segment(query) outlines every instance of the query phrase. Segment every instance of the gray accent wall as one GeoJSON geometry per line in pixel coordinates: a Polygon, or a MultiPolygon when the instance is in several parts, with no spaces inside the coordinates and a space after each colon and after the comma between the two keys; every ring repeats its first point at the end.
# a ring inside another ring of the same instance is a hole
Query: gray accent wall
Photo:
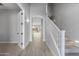
{"type": "Polygon", "coordinates": [[[13,43],[17,43],[18,41],[16,38],[16,26],[17,14],[18,12],[17,11],[5,10],[0,10],[0,42],[3,43],[1,42],[6,43],[7,42],[8,43],[12,42],[13,43]]]}
{"type": "Polygon", "coordinates": [[[52,4],[52,11],[51,12],[53,17],[54,15],[56,25],[62,30],[62,29],[66,30],[66,35],[67,39],[79,40],[79,4],[78,3],[74,4],[76,3],[69,3],[71,4],[65,3],[56,3],[52,4]]]}

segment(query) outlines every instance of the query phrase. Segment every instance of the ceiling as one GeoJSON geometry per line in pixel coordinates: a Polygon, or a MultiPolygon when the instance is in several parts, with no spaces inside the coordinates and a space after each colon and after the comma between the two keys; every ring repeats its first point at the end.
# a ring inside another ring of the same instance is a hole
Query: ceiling
{"type": "Polygon", "coordinates": [[[15,3],[1,3],[4,5],[0,5],[0,10],[20,10],[19,6],[15,3]]]}

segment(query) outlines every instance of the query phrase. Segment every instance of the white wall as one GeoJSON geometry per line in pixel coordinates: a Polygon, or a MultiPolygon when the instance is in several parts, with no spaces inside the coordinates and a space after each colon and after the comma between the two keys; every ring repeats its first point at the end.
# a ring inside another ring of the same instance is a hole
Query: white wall
{"type": "Polygon", "coordinates": [[[9,39],[9,23],[8,25],[9,21],[8,23],[9,19],[8,21],[9,17],[8,19],[9,14],[8,16],[6,11],[0,11],[0,42],[8,41],[9,39]]]}
{"type": "Polygon", "coordinates": [[[66,31],[66,35],[68,39],[70,39],[79,40],[79,4],[74,4],[76,3],[72,4],[74,3],[70,4],[66,4],[62,3],[64,4],[53,4],[52,7],[52,13],[55,17],[56,22],[55,20],[55,22],[60,29],[65,29],[66,31]]]}
{"type": "Polygon", "coordinates": [[[42,22],[41,18],[33,18],[32,21],[32,25],[41,25],[41,20],[42,22]]]}
{"type": "Polygon", "coordinates": [[[9,34],[10,32],[10,38],[11,42],[13,42],[17,43],[18,42],[17,35],[17,23],[18,17],[17,16],[18,12],[14,11],[13,11],[9,13],[9,19],[10,17],[9,22],[9,30],[10,28],[9,34]]]}
{"type": "Polygon", "coordinates": [[[24,24],[24,34],[23,32],[24,36],[24,43],[23,41],[24,45],[24,49],[28,44],[30,39],[30,22],[25,21],[28,20],[26,19],[30,20],[30,4],[28,3],[23,3],[19,4],[22,9],[22,10],[24,13],[23,12],[24,18],[24,22],[23,20],[24,24]]]}
{"type": "Polygon", "coordinates": [[[30,17],[35,16],[39,16],[37,15],[42,16],[44,17],[46,14],[46,10],[45,12],[46,8],[46,4],[44,3],[31,3],[30,10],[30,17]]]}
{"type": "MultiPolygon", "coordinates": [[[[23,12],[24,11],[23,15],[24,13],[24,21],[25,19],[24,23],[25,21],[24,27],[25,25],[24,29],[25,27],[24,32],[25,34],[24,35],[25,39],[24,37],[24,47],[26,47],[28,45],[29,41],[32,41],[32,29],[31,25],[32,27],[31,19],[32,21],[32,16],[41,16],[45,18],[46,13],[45,9],[46,11],[45,7],[46,9],[46,5],[44,4],[37,4],[33,3],[35,4],[27,3],[23,3],[21,4],[18,5],[22,8],[23,12]],[[27,22],[27,18],[29,21],[30,22],[27,22]]],[[[45,19],[44,18],[44,20],[45,20],[45,19]]],[[[44,28],[44,25],[43,26],[44,28]]],[[[44,32],[44,29],[43,30],[44,32]]]]}
{"type": "Polygon", "coordinates": [[[25,11],[25,46],[27,46],[29,42],[30,38],[30,4],[26,4],[25,11]],[[29,20],[29,22],[26,21],[29,20]]]}
{"type": "Polygon", "coordinates": [[[16,38],[16,24],[17,16],[17,12],[15,11],[4,10],[0,10],[0,40],[1,44],[2,42],[6,43],[7,41],[7,43],[14,42],[14,43],[18,41],[16,38]]]}

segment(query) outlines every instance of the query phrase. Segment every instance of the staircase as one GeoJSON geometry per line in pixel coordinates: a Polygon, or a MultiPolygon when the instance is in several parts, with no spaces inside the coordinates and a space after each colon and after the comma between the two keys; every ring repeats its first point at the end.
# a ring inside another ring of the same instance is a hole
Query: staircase
{"type": "Polygon", "coordinates": [[[51,51],[53,55],[58,56],[64,56],[65,54],[65,31],[64,30],[60,30],[55,24],[52,20],[47,17],[46,16],[45,27],[45,35],[46,43],[51,51]]]}

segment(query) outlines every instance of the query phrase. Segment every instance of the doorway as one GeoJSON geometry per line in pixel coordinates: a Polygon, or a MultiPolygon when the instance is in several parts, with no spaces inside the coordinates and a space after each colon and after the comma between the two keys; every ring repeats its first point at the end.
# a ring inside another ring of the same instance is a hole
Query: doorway
{"type": "Polygon", "coordinates": [[[34,43],[38,42],[36,43],[43,41],[43,18],[39,17],[32,17],[32,42],[36,42],[34,43]]]}

